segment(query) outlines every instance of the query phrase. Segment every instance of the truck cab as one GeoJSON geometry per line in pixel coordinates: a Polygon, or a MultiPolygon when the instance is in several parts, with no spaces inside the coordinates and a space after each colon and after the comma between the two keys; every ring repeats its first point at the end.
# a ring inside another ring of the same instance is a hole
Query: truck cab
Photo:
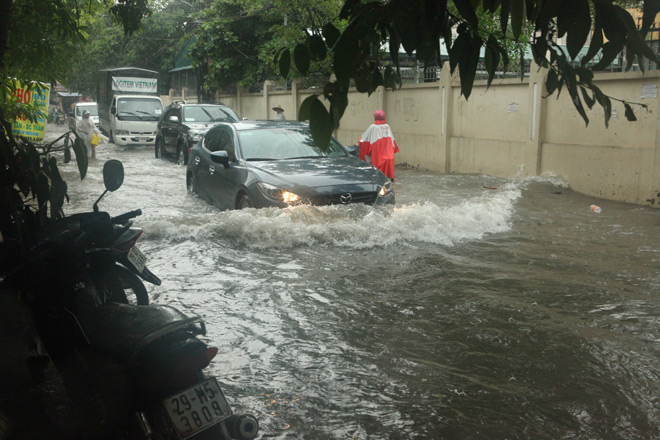
{"type": "Polygon", "coordinates": [[[154,145],[156,137],[157,127],[157,123],[161,116],[163,111],[162,101],[159,97],[147,95],[117,95],[113,97],[110,107],[109,127],[102,127],[109,135],[112,141],[118,145],[154,145]]]}

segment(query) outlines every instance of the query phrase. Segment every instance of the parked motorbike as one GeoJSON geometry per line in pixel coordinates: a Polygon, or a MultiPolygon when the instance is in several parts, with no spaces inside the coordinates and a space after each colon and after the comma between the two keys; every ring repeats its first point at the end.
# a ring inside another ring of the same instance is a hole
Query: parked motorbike
{"type": "Polygon", "coordinates": [[[123,182],[123,167],[119,161],[107,161],[103,171],[106,190],[94,205],[94,211],[70,216],[56,221],[45,227],[28,243],[15,267],[0,277],[0,283],[21,291],[28,300],[37,333],[51,360],[58,370],[71,397],[103,421],[108,438],[155,439],[229,439],[248,440],[257,436],[258,420],[250,414],[234,414],[216,379],[203,373],[219,350],[198,339],[207,332],[202,318],[188,316],[171,306],[155,305],[141,306],[117,301],[124,292],[120,266],[132,274],[154,279],[129,257],[139,233],[130,233],[130,219],[140,214],[137,210],[112,219],[108,213],[98,211],[98,203],[106,192],[118,189],[123,182]],[[127,260],[130,267],[116,264],[118,255],[127,260]]]}
{"type": "MultiPolygon", "coordinates": [[[[116,275],[122,283],[122,290],[115,290],[111,299],[118,302],[126,303],[130,302],[140,305],[149,305],[148,291],[141,280],[144,280],[156,285],[161,285],[161,280],[146,267],[146,258],[135,244],[143,232],[140,228],[132,228],[133,223],[131,219],[142,214],[142,210],[138,209],[112,218],[112,235],[108,239],[108,243],[104,243],[92,250],[96,257],[103,260],[111,260],[116,262],[113,268],[116,275]]],[[[94,212],[98,212],[98,203],[105,193],[94,204],[94,212]]]]}

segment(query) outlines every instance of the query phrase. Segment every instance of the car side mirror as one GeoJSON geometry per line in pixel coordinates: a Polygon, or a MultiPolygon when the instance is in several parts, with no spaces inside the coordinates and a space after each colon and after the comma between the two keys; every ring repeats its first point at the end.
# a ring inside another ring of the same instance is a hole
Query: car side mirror
{"type": "Polygon", "coordinates": [[[173,115],[169,117],[169,121],[171,122],[178,123],[179,121],[179,120],[178,116],[173,115]]]}
{"type": "Polygon", "coordinates": [[[110,110],[111,114],[114,114],[112,115],[116,114],[116,107],[112,106],[110,110]]]}
{"type": "Polygon", "coordinates": [[[224,150],[222,150],[211,153],[210,157],[212,161],[216,163],[220,163],[225,167],[229,167],[229,157],[228,152],[224,150]]]}
{"type": "Polygon", "coordinates": [[[347,146],[345,147],[349,154],[353,155],[354,156],[359,157],[359,147],[354,145],[350,145],[352,146],[347,146]]]}

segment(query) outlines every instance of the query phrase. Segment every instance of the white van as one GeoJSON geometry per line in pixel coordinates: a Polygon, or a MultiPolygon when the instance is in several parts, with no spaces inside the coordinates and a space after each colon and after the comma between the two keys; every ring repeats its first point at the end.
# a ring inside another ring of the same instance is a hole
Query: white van
{"type": "Polygon", "coordinates": [[[94,123],[97,128],[99,125],[99,118],[98,107],[96,102],[79,102],[74,105],[74,117],[77,124],[82,118],[83,113],[86,109],[90,113],[90,117],[94,123]]]}

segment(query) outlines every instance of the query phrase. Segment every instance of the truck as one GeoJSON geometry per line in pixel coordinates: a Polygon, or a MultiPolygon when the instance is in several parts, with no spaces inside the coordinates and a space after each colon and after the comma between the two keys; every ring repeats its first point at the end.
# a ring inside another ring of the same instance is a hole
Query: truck
{"type": "Polygon", "coordinates": [[[130,67],[103,69],[98,72],[97,89],[97,101],[99,116],[99,127],[110,138],[112,142],[118,145],[154,145],[157,131],[157,123],[161,116],[163,111],[162,101],[157,94],[157,80],[158,72],[145,69],[130,67]]]}

